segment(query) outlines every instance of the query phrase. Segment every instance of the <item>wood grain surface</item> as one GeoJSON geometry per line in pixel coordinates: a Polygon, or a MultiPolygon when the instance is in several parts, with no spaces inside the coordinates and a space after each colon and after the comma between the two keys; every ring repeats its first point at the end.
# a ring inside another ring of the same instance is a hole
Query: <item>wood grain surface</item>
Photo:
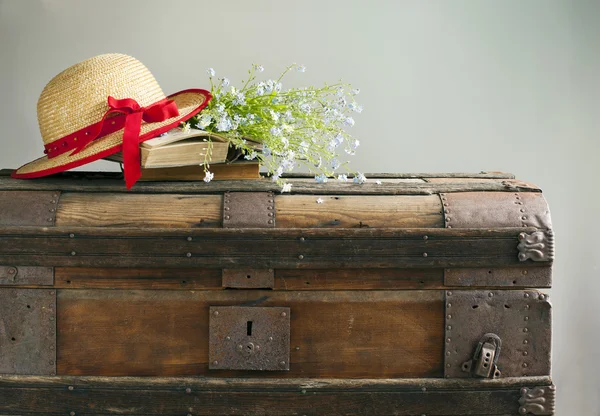
{"type": "Polygon", "coordinates": [[[438,377],[442,376],[444,308],[442,291],[379,291],[293,292],[232,290],[228,291],[100,290],[59,290],[57,304],[57,375],[143,376],[182,376],[187,375],[222,376],[373,378],[412,377],[438,377]],[[291,308],[291,351],[289,372],[208,371],[208,307],[223,305],[266,306],[285,306],[291,308]]]}

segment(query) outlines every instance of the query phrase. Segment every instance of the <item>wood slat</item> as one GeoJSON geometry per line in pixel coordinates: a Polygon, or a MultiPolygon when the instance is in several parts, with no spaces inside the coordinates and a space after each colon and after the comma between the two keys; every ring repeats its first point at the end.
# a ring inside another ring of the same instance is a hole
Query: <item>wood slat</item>
{"type": "Polygon", "coordinates": [[[282,228],[359,228],[363,227],[378,228],[439,228],[444,227],[441,199],[436,195],[428,196],[373,196],[369,197],[359,196],[321,196],[323,203],[317,203],[317,197],[306,195],[280,195],[275,198],[276,218],[276,226],[282,228]]]}
{"type": "Polygon", "coordinates": [[[9,264],[19,263],[36,266],[115,267],[212,267],[293,268],[359,268],[494,267],[527,264],[518,260],[517,242],[519,233],[536,231],[536,228],[470,229],[212,229],[191,229],[187,230],[120,228],[76,228],[0,227],[0,263],[9,264]]]}
{"type": "Polygon", "coordinates": [[[78,193],[63,193],[60,199],[56,219],[56,226],[118,227],[173,228],[222,227],[222,195],[185,195],[163,194],[150,195],[144,194],[78,193]]]}
{"type": "Polygon", "coordinates": [[[230,291],[96,290],[59,290],[57,304],[57,375],[147,376],[179,376],[190,375],[283,377],[354,378],[439,377],[443,374],[443,334],[444,316],[443,293],[439,291],[351,291],[329,292],[230,291]],[[291,308],[291,347],[289,372],[208,371],[208,307],[226,305],[286,306],[291,308]]]}
{"type": "Polygon", "coordinates": [[[186,414],[211,415],[391,415],[503,415],[519,415],[520,388],[542,387],[549,390],[542,405],[548,415],[553,412],[555,391],[550,379],[529,377],[482,381],[478,380],[426,380],[420,379],[376,380],[236,379],[182,378],[172,379],[156,378],[42,377],[0,377],[0,412],[14,414],[53,414],[99,415],[103,414],[146,415],[160,414],[165,416],[186,414]]]}
{"type": "MultiPolygon", "coordinates": [[[[0,177],[0,190],[40,190],[86,192],[154,193],[189,194],[212,194],[230,191],[279,192],[281,187],[267,178],[252,180],[233,180],[215,181],[208,183],[202,181],[180,182],[139,182],[131,190],[127,190],[122,179],[108,179],[101,176],[92,181],[88,178],[80,179],[72,178],[50,177],[27,180],[13,179],[9,177],[0,177]]],[[[467,183],[421,183],[417,182],[403,183],[386,183],[378,184],[372,181],[360,185],[352,183],[344,183],[333,181],[320,185],[313,180],[296,180],[291,192],[296,194],[337,195],[428,195],[441,193],[485,191],[494,192],[542,192],[539,188],[520,183],[487,181],[467,183]]]]}

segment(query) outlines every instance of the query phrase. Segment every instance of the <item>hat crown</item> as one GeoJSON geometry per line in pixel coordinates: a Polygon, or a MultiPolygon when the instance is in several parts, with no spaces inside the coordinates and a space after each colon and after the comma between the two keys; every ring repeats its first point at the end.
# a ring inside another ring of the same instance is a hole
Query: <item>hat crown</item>
{"type": "Polygon", "coordinates": [[[107,103],[108,95],[118,99],[131,98],[137,101],[140,106],[144,107],[166,98],[164,93],[149,70],[140,62],[134,58],[123,54],[107,54],[97,56],[71,66],[56,76],[46,85],[39,98],[37,108],[39,128],[45,145],[100,121],[102,117],[109,108],[107,103]]]}

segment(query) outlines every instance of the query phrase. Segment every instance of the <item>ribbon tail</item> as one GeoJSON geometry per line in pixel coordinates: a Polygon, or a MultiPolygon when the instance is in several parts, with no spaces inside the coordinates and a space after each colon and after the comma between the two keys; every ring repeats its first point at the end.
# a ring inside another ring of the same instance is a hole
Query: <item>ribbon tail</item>
{"type": "Polygon", "coordinates": [[[139,137],[141,126],[142,116],[142,112],[136,112],[127,115],[125,125],[123,136],[123,143],[122,147],[123,155],[124,175],[127,189],[131,189],[136,182],[141,178],[141,165],[139,143],[139,137]]]}

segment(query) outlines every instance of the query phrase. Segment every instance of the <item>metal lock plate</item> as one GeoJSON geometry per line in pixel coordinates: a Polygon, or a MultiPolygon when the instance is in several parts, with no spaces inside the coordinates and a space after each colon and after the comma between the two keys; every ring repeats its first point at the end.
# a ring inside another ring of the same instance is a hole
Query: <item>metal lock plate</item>
{"type": "Polygon", "coordinates": [[[0,191],[0,225],[7,226],[54,226],[56,219],[56,213],[60,196],[60,192],[56,191],[0,191]]]}
{"type": "Polygon", "coordinates": [[[275,225],[275,201],[273,192],[225,192],[223,202],[223,228],[273,228],[275,225]]]}
{"type": "Polygon", "coordinates": [[[289,370],[290,344],[290,308],[284,307],[252,307],[221,306],[210,307],[209,330],[209,369],[276,371],[282,371],[289,370]]]}
{"type": "Polygon", "coordinates": [[[46,267],[14,266],[0,266],[0,286],[39,285],[53,285],[54,276],[54,272],[53,268],[46,267]]]}

